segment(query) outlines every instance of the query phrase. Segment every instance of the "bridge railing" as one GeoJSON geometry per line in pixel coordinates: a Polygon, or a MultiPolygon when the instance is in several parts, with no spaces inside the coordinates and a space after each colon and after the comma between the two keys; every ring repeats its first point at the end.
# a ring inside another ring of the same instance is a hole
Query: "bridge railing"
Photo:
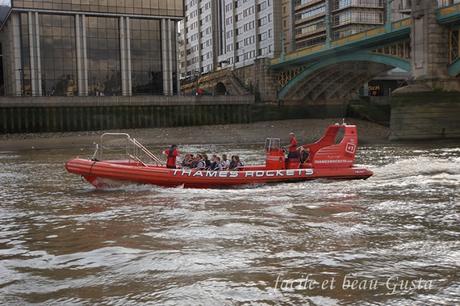
{"type": "Polygon", "coordinates": [[[436,13],[437,15],[437,19],[440,24],[451,24],[458,23],[460,20],[460,1],[456,0],[457,3],[451,5],[438,8],[436,13]]]}
{"type": "Polygon", "coordinates": [[[183,90],[191,90],[201,83],[205,83],[210,81],[211,80],[216,79],[220,79],[226,76],[230,73],[230,69],[225,68],[215,72],[206,74],[198,77],[198,75],[196,79],[192,79],[187,82],[183,82],[183,85],[181,86],[183,90]]]}
{"type": "Polygon", "coordinates": [[[458,0],[437,0],[438,6],[438,8],[450,7],[460,3],[458,0]]]}
{"type": "Polygon", "coordinates": [[[366,31],[358,33],[342,38],[336,40],[331,43],[333,47],[341,46],[351,42],[353,42],[369,38],[369,37],[373,37],[380,34],[384,34],[385,32],[385,28],[383,27],[379,27],[366,31]]]}
{"type": "Polygon", "coordinates": [[[439,6],[438,10],[437,11],[438,18],[444,18],[452,15],[459,14],[460,14],[460,2],[457,3],[449,5],[445,5],[439,6]]]}

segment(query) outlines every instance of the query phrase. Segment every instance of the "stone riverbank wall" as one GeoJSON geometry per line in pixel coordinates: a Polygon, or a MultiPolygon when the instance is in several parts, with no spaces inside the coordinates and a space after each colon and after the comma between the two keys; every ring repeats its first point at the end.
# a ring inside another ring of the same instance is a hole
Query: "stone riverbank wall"
{"type": "Polygon", "coordinates": [[[252,121],[252,114],[251,110],[254,103],[254,96],[219,96],[215,97],[207,96],[152,96],[140,97],[135,97],[0,97],[0,133],[21,133],[77,131],[165,127],[239,123],[247,123],[252,121]]]}
{"type": "Polygon", "coordinates": [[[421,92],[419,93],[403,94],[395,96],[391,98],[391,116],[390,127],[391,131],[390,140],[424,140],[431,139],[460,138],[460,93],[456,92],[421,92]]]}

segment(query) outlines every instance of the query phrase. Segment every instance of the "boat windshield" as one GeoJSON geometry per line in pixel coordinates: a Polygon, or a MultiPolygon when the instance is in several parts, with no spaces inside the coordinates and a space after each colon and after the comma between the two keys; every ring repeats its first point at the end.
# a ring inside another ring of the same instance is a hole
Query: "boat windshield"
{"type": "Polygon", "coordinates": [[[280,148],[280,139],[278,138],[268,138],[266,139],[265,148],[266,152],[274,151],[278,151],[280,148]]]}

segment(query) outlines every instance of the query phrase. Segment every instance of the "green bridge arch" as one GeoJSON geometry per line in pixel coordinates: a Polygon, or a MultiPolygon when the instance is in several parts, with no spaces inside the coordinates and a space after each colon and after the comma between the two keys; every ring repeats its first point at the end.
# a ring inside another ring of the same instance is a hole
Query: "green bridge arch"
{"type": "Polygon", "coordinates": [[[450,76],[455,77],[459,74],[460,74],[460,59],[456,59],[448,68],[448,73],[450,76]]]}
{"type": "Polygon", "coordinates": [[[290,91],[293,88],[303,80],[319,70],[329,66],[346,62],[371,62],[383,64],[407,71],[411,71],[411,65],[409,60],[389,55],[366,52],[355,52],[345,55],[333,56],[324,60],[320,60],[317,62],[312,64],[291,80],[279,91],[278,96],[279,99],[284,99],[290,91]]]}

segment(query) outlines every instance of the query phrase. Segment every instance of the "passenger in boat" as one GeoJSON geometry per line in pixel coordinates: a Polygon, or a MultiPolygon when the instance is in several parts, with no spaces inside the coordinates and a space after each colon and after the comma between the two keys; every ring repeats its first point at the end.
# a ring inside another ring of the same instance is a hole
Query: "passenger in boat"
{"type": "Polygon", "coordinates": [[[300,163],[302,164],[308,161],[310,154],[310,148],[308,147],[304,148],[303,145],[300,150],[300,163]]]}
{"type": "Polygon", "coordinates": [[[207,168],[210,170],[214,169],[216,165],[217,159],[217,155],[215,154],[213,154],[211,158],[211,163],[209,167],[207,168]]]}
{"type": "Polygon", "coordinates": [[[235,157],[236,156],[232,156],[231,159],[230,163],[229,164],[229,170],[232,170],[236,168],[237,164],[235,157]]]}
{"type": "Polygon", "coordinates": [[[186,154],[181,164],[182,168],[191,168],[192,166],[193,158],[194,158],[193,154],[187,153],[189,154],[186,154]]]}
{"type": "Polygon", "coordinates": [[[232,156],[232,161],[230,163],[229,170],[239,170],[244,166],[242,162],[240,160],[239,156],[232,156]]]}
{"type": "Polygon", "coordinates": [[[206,169],[206,164],[202,155],[200,154],[198,154],[195,160],[196,162],[196,166],[194,168],[198,170],[202,170],[206,169]]]}
{"type": "Polygon", "coordinates": [[[227,159],[227,155],[225,154],[223,154],[222,157],[222,169],[225,170],[229,169],[230,165],[230,161],[227,159]]]}
{"type": "Polygon", "coordinates": [[[169,149],[164,151],[163,153],[166,155],[167,155],[167,162],[166,164],[167,168],[175,169],[176,167],[176,161],[178,154],[179,156],[179,152],[177,149],[177,145],[173,144],[169,149]]]}
{"type": "Polygon", "coordinates": [[[199,156],[197,155],[198,156],[194,156],[191,161],[190,165],[190,169],[191,168],[193,169],[197,167],[199,160],[199,156]]]}
{"type": "Polygon", "coordinates": [[[222,163],[220,157],[216,156],[215,162],[211,169],[213,171],[219,171],[223,170],[222,165],[222,163]]]}
{"type": "Polygon", "coordinates": [[[239,156],[235,156],[235,159],[237,163],[236,170],[241,170],[244,165],[240,159],[239,156]]]}
{"type": "Polygon", "coordinates": [[[211,165],[211,162],[208,157],[207,154],[203,154],[202,157],[203,155],[203,159],[205,163],[206,169],[209,169],[211,165]]]}
{"type": "Polygon", "coordinates": [[[292,131],[289,135],[290,140],[290,144],[288,148],[288,159],[294,159],[299,158],[299,156],[297,148],[297,141],[294,133],[292,131]]]}

